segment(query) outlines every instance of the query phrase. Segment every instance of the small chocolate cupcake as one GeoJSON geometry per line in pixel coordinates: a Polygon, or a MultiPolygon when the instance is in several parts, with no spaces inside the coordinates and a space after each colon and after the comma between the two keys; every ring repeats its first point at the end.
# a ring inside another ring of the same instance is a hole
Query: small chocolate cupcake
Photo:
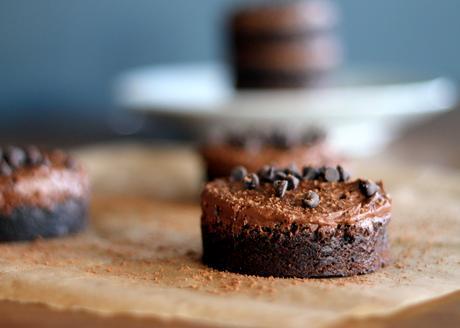
{"type": "Polygon", "coordinates": [[[267,166],[257,174],[253,173],[247,174],[243,168],[236,168],[230,178],[216,180],[207,184],[204,189],[201,200],[202,214],[201,223],[203,246],[203,259],[204,263],[217,269],[252,275],[284,277],[321,277],[348,276],[373,272],[387,263],[389,258],[387,227],[391,217],[391,199],[385,192],[381,182],[375,183],[369,180],[349,180],[349,176],[342,167],[304,168],[301,173],[289,168],[282,170],[267,166]]]}
{"type": "Polygon", "coordinates": [[[77,232],[83,229],[86,225],[89,193],[89,185],[87,175],[80,165],[71,157],[61,151],[44,152],[33,146],[22,148],[11,146],[0,148],[0,241],[11,241],[32,240],[40,237],[47,238],[61,236],[77,232]]]}
{"type": "Polygon", "coordinates": [[[310,165],[314,166],[331,165],[335,165],[342,160],[327,145],[323,134],[317,131],[312,131],[302,135],[278,131],[271,133],[263,133],[259,132],[245,133],[238,133],[216,136],[208,141],[199,149],[206,166],[208,180],[212,180],[216,178],[229,176],[233,168],[240,165],[245,167],[250,171],[256,171],[266,164],[282,167],[292,165],[299,167],[310,165]]]}

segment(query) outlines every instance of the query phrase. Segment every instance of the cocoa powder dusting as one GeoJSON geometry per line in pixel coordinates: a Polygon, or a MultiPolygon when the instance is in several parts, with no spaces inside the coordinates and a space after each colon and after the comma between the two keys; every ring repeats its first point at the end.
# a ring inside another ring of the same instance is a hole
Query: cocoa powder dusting
{"type": "MultiPolygon", "coordinates": [[[[432,217],[420,209],[419,220],[410,221],[410,213],[397,203],[394,220],[390,233],[391,237],[393,264],[371,275],[332,279],[292,279],[264,278],[242,275],[210,269],[201,263],[201,245],[199,225],[199,209],[196,205],[156,202],[150,199],[128,198],[98,198],[94,199],[92,211],[92,224],[89,231],[81,235],[53,240],[39,240],[30,243],[4,244],[0,245],[0,261],[34,269],[43,268],[53,270],[58,268],[73,271],[76,275],[119,280],[142,286],[152,285],[180,289],[217,296],[236,295],[271,301],[282,299],[294,291],[301,294],[303,290],[315,290],[326,293],[348,289],[376,288],[383,283],[389,285],[409,285],[421,271],[428,276],[436,276],[436,266],[451,264],[453,258],[446,255],[439,243],[443,236],[453,236],[452,225],[459,224],[453,220],[446,225],[431,221],[432,217]],[[424,229],[422,243],[417,229],[424,229]]],[[[345,308],[348,304],[339,304],[345,308]]]]}

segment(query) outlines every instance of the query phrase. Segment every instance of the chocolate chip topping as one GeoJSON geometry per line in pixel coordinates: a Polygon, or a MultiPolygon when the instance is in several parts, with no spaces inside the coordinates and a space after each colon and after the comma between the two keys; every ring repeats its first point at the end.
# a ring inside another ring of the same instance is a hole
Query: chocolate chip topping
{"type": "Polygon", "coordinates": [[[276,131],[268,138],[268,142],[275,147],[282,149],[287,149],[291,147],[293,143],[292,137],[290,135],[280,132],[281,131],[276,131]]]}
{"type": "Polygon", "coordinates": [[[320,175],[320,169],[308,166],[303,168],[302,173],[303,179],[308,180],[317,180],[320,175]]]}
{"type": "Polygon", "coordinates": [[[12,170],[10,166],[4,161],[3,161],[1,162],[0,163],[0,175],[3,176],[10,176],[12,174],[12,170]]]}
{"type": "Polygon", "coordinates": [[[75,169],[77,166],[77,162],[72,157],[68,156],[65,161],[64,163],[66,167],[66,168],[71,169],[75,169]]]}
{"type": "Polygon", "coordinates": [[[363,195],[364,195],[369,198],[370,197],[371,197],[379,190],[379,186],[373,182],[366,180],[359,180],[359,188],[363,195]]]}
{"type": "Polygon", "coordinates": [[[260,170],[258,172],[259,177],[262,182],[268,182],[270,183],[274,181],[275,179],[275,169],[273,166],[267,165],[260,170]]]}
{"type": "Polygon", "coordinates": [[[258,175],[254,173],[253,173],[246,175],[243,180],[244,185],[246,189],[256,189],[259,185],[260,184],[258,175]]]}
{"type": "MultiPolygon", "coordinates": [[[[316,130],[311,130],[304,133],[294,133],[289,131],[277,130],[270,133],[266,133],[262,131],[252,131],[228,133],[220,135],[217,139],[219,141],[236,147],[240,147],[252,151],[257,152],[261,147],[266,146],[282,149],[288,149],[293,147],[312,144],[325,137],[323,132],[316,130]]],[[[215,143],[215,136],[210,136],[209,139],[210,139],[209,143],[215,143]]]]}
{"type": "Polygon", "coordinates": [[[299,179],[303,176],[300,173],[298,168],[295,163],[292,163],[289,167],[284,170],[285,173],[289,175],[293,175],[299,179]]]}
{"type": "Polygon", "coordinates": [[[288,186],[288,181],[284,180],[278,180],[274,182],[275,194],[276,197],[282,198],[285,194],[287,190],[288,186]]]}
{"type": "Polygon", "coordinates": [[[324,135],[321,131],[317,130],[311,130],[303,134],[299,133],[294,133],[286,131],[276,131],[271,134],[268,138],[268,143],[275,147],[282,149],[289,149],[289,148],[301,145],[308,145],[316,142],[324,137],[324,135]]]}
{"type": "Polygon", "coordinates": [[[253,208],[255,211],[248,211],[250,218],[242,217],[238,219],[267,224],[266,220],[283,223],[286,218],[295,218],[304,222],[317,223],[322,225],[345,224],[359,220],[364,220],[378,211],[378,215],[387,215],[391,206],[390,197],[385,193],[383,185],[378,182],[378,192],[371,198],[362,193],[373,188],[367,186],[368,181],[364,180],[329,182],[324,179],[322,175],[313,180],[301,179],[295,189],[289,189],[288,175],[284,174],[284,169],[274,168],[267,166],[258,171],[265,174],[270,171],[282,172],[287,179],[276,179],[272,182],[263,182],[260,176],[254,173],[246,175],[243,182],[238,182],[227,179],[218,179],[207,184],[205,188],[205,193],[211,193],[216,200],[229,202],[235,208],[253,208]],[[265,213],[263,219],[259,216],[261,212],[265,213]]]}
{"type": "Polygon", "coordinates": [[[305,208],[315,208],[319,205],[320,201],[320,197],[319,196],[316,192],[312,191],[308,191],[305,196],[302,200],[302,206],[305,208]]]}
{"type": "Polygon", "coordinates": [[[241,166],[238,166],[234,168],[231,173],[231,180],[236,181],[242,181],[247,174],[247,171],[245,167],[241,166]]]}
{"type": "MultiPolygon", "coordinates": [[[[233,169],[230,181],[243,182],[244,188],[250,190],[258,188],[261,183],[272,183],[275,191],[275,196],[282,198],[289,191],[297,189],[302,181],[337,182],[344,183],[350,179],[350,175],[340,166],[335,167],[325,167],[317,168],[308,166],[304,167],[301,175],[296,167],[292,165],[284,169],[277,169],[270,165],[266,165],[260,169],[257,173],[247,173],[246,167],[240,166],[233,169]]],[[[360,180],[359,190],[366,195],[372,196],[378,188],[377,184],[360,180]]],[[[317,206],[319,202],[319,197],[316,192],[308,193],[302,204],[307,207],[312,208],[317,206]]]]}
{"type": "Polygon", "coordinates": [[[300,181],[296,176],[289,174],[286,179],[286,180],[288,184],[288,190],[292,190],[297,188],[299,184],[300,181]]]}
{"type": "Polygon", "coordinates": [[[43,163],[43,160],[44,158],[42,154],[39,149],[35,146],[29,146],[26,148],[26,152],[27,162],[29,165],[39,165],[43,163]]]}
{"type": "Polygon", "coordinates": [[[331,167],[327,167],[323,169],[323,177],[326,182],[336,182],[340,180],[340,176],[339,171],[335,168],[331,167]]]}
{"type": "Polygon", "coordinates": [[[60,163],[57,165],[63,165],[69,169],[73,169],[77,168],[77,164],[75,160],[60,150],[56,150],[50,153],[43,153],[38,147],[30,145],[24,148],[13,146],[9,146],[5,148],[0,148],[0,176],[10,176],[17,170],[26,167],[40,166],[44,165],[48,166],[51,165],[51,161],[49,157],[50,156],[54,158],[53,162],[60,163]]]}
{"type": "Polygon", "coordinates": [[[275,179],[278,180],[285,180],[287,178],[287,174],[283,171],[278,171],[280,170],[276,171],[275,175],[275,179]]]}
{"type": "Polygon", "coordinates": [[[339,166],[338,164],[337,169],[339,173],[340,177],[339,181],[344,182],[348,181],[350,178],[350,174],[346,171],[344,169],[340,164],[339,166]]]}
{"type": "Polygon", "coordinates": [[[11,167],[15,169],[19,168],[25,164],[26,160],[26,155],[24,151],[21,148],[13,146],[11,146],[6,149],[4,156],[6,160],[11,167]]]}

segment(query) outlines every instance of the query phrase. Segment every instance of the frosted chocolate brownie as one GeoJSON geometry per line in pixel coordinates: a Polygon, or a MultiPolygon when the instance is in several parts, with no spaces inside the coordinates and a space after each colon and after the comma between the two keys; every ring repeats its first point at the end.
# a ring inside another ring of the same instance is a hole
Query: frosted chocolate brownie
{"type": "Polygon", "coordinates": [[[11,146],[0,148],[0,241],[10,241],[31,240],[41,237],[45,238],[61,236],[77,232],[85,227],[87,219],[88,196],[89,190],[87,175],[81,166],[71,157],[61,151],[44,152],[33,146],[23,148],[11,146]]]}
{"type": "Polygon", "coordinates": [[[256,171],[266,164],[268,164],[282,167],[292,165],[300,167],[308,165],[318,166],[327,165],[334,165],[342,161],[328,146],[323,135],[317,131],[313,131],[300,135],[278,131],[266,134],[258,132],[248,133],[234,133],[216,137],[206,143],[200,148],[200,152],[205,163],[208,180],[212,180],[216,178],[229,176],[233,168],[240,165],[244,166],[250,171],[256,171]]]}
{"type": "Polygon", "coordinates": [[[375,183],[369,180],[349,180],[349,176],[341,166],[319,168],[305,167],[301,173],[290,169],[279,170],[269,166],[256,173],[249,173],[241,167],[235,169],[231,177],[210,182],[205,186],[201,199],[202,214],[201,223],[203,247],[203,260],[205,264],[217,269],[252,275],[283,277],[323,277],[348,276],[373,272],[388,263],[388,248],[387,227],[391,217],[391,199],[385,191],[381,182],[375,183]]]}

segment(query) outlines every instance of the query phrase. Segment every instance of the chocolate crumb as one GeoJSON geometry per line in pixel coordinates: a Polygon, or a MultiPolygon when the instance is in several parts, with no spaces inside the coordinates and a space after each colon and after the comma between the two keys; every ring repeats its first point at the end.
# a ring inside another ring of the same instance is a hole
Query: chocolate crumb
{"type": "Polygon", "coordinates": [[[274,183],[275,192],[275,196],[280,198],[284,197],[288,187],[288,181],[284,180],[276,180],[274,183]]]}
{"type": "Polygon", "coordinates": [[[362,193],[367,197],[372,197],[379,189],[378,185],[371,181],[359,180],[359,188],[362,193]]]}
{"type": "Polygon", "coordinates": [[[243,180],[245,188],[248,189],[254,189],[258,187],[260,183],[259,184],[259,179],[257,175],[258,174],[252,173],[247,175],[246,175],[243,180]]]}
{"type": "Polygon", "coordinates": [[[234,181],[242,181],[247,174],[247,171],[245,167],[241,166],[238,166],[234,168],[231,173],[231,180],[234,181]]]}
{"type": "Polygon", "coordinates": [[[315,192],[313,191],[309,191],[305,196],[305,197],[302,201],[302,206],[305,208],[315,208],[319,205],[320,201],[319,195],[315,192]]]}

